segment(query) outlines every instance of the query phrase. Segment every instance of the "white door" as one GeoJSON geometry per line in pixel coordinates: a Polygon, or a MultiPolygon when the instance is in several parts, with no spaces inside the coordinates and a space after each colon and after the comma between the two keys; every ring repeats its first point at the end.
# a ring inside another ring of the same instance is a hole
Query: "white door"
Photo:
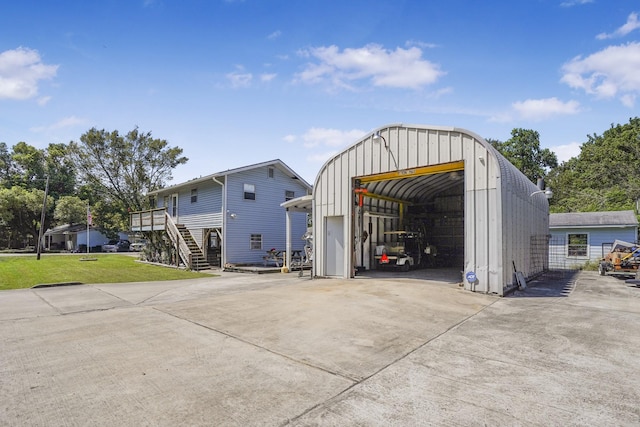
{"type": "Polygon", "coordinates": [[[175,193],[171,195],[170,202],[170,206],[169,208],[171,217],[173,218],[176,223],[178,219],[178,193],[175,193]]]}
{"type": "Polygon", "coordinates": [[[333,217],[327,217],[325,226],[326,236],[325,270],[327,276],[331,276],[344,277],[345,254],[344,243],[344,216],[335,216],[333,217]]]}

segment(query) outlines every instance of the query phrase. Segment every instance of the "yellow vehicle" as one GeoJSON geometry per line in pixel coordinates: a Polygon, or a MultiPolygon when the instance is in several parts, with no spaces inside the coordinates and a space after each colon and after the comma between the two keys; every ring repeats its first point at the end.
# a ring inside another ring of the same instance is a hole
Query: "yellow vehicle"
{"type": "Polygon", "coordinates": [[[640,264],[640,246],[632,243],[616,240],[613,244],[610,251],[602,259],[599,264],[599,274],[603,276],[608,274],[617,275],[636,275],[640,264]]]}

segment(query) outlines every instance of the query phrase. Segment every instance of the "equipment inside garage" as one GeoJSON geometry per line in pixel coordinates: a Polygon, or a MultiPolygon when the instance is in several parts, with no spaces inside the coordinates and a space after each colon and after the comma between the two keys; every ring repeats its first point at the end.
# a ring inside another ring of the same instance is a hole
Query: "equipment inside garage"
{"type": "Polygon", "coordinates": [[[390,179],[384,174],[361,177],[354,180],[355,203],[357,207],[356,234],[356,259],[357,270],[407,271],[411,269],[456,267],[462,269],[464,261],[464,171],[462,162],[413,169],[409,177],[390,179]]]}
{"type": "Polygon", "coordinates": [[[540,189],[481,137],[464,129],[450,127],[392,124],[374,131],[335,155],[324,164],[315,180],[312,205],[312,223],[314,238],[313,272],[315,276],[352,278],[361,270],[390,270],[389,275],[398,270],[412,268],[446,267],[462,275],[464,288],[471,291],[503,295],[519,286],[515,278],[519,275],[529,278],[543,271],[548,264],[549,207],[544,190],[540,189]]]}

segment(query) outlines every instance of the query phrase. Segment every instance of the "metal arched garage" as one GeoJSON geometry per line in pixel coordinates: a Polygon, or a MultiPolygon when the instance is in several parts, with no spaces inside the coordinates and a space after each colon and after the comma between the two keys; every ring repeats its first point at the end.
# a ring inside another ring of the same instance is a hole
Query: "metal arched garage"
{"type": "Polygon", "coordinates": [[[467,290],[503,295],[516,286],[515,272],[521,272],[525,278],[544,271],[548,263],[548,201],[538,188],[482,138],[466,130],[457,128],[398,124],[380,128],[325,163],[316,179],[313,193],[314,271],[317,276],[351,278],[360,270],[389,269],[390,276],[409,266],[400,265],[411,248],[414,268],[457,268],[467,290]],[[398,264],[389,266],[389,260],[398,264]]]}

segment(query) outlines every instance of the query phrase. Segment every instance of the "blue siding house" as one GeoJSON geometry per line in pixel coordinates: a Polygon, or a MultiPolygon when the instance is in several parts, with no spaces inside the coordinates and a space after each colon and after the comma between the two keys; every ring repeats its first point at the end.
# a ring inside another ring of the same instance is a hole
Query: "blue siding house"
{"type": "MultiPolygon", "coordinates": [[[[273,248],[279,251],[285,251],[286,225],[286,212],[281,205],[285,201],[310,194],[313,187],[280,160],[270,161],[211,174],[149,193],[157,208],[154,212],[132,213],[132,231],[166,230],[169,235],[174,227],[180,232],[171,237],[177,246],[184,246],[184,252],[180,254],[186,264],[191,266],[190,258],[200,258],[212,266],[222,266],[242,264],[263,264],[266,252],[273,248]],[[151,217],[157,218],[154,223],[151,217]]],[[[307,231],[307,219],[305,214],[298,214],[293,217],[290,225],[292,236],[301,236],[307,231]]],[[[302,250],[305,242],[301,239],[294,239],[292,249],[302,250]]]]}
{"type": "Polygon", "coordinates": [[[549,219],[550,238],[549,251],[549,269],[579,268],[588,261],[597,262],[610,250],[614,240],[621,240],[626,242],[635,243],[638,238],[638,220],[633,210],[623,211],[575,213],[551,213],[549,219]]]}

